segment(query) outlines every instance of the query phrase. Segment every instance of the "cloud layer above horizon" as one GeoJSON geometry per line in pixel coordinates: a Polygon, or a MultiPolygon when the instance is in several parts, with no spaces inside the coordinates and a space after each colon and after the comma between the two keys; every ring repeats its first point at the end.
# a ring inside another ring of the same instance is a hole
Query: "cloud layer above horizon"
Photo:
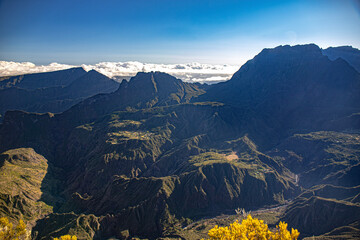
{"type": "MultiPolygon", "coordinates": [[[[111,78],[119,80],[133,76],[138,72],[160,71],[168,73],[187,82],[194,82],[213,83],[228,80],[239,68],[239,66],[229,65],[216,65],[196,63],[176,64],[159,64],[143,63],[135,61],[129,61],[127,62],[102,62],[92,65],[80,65],[87,71],[93,69],[111,78]]],[[[47,72],[61,70],[80,66],[64,64],[54,63],[47,65],[36,65],[30,62],[20,62],[0,61],[0,76],[11,76],[32,73],[47,72]]]]}

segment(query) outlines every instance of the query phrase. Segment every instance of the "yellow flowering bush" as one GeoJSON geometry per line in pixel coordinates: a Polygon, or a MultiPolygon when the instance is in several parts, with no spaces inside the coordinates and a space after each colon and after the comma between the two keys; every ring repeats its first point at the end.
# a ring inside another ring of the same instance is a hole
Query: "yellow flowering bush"
{"type": "Polygon", "coordinates": [[[246,219],[242,220],[241,225],[237,220],[228,227],[220,227],[216,226],[209,231],[208,236],[210,237],[209,240],[296,240],[300,234],[297,230],[292,228],[291,231],[287,230],[287,223],[281,221],[274,232],[273,232],[268,229],[268,225],[261,220],[254,218],[249,214],[246,219]]]}
{"type": "Polygon", "coordinates": [[[16,227],[11,223],[9,221],[6,217],[2,217],[1,219],[0,217],[0,240],[13,240],[26,239],[27,237],[26,225],[25,224],[23,221],[24,220],[19,220],[19,222],[17,226],[16,227]]]}
{"type": "Polygon", "coordinates": [[[73,240],[77,240],[77,238],[74,234],[74,236],[68,235],[63,235],[65,236],[61,236],[60,239],[58,238],[54,238],[54,240],[73,240]]]}

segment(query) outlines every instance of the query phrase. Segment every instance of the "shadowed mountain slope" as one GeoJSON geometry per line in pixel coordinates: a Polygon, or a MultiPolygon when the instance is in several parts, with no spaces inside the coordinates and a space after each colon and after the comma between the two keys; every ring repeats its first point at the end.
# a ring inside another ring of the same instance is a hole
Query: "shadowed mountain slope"
{"type": "Polygon", "coordinates": [[[115,91],[118,88],[119,84],[111,79],[93,70],[87,72],[81,68],[65,70],[55,72],[17,76],[0,81],[3,87],[0,91],[0,115],[8,110],[22,110],[32,112],[61,112],[67,109],[86,98],[101,93],[107,93],[115,91]],[[12,86],[10,83],[14,83],[12,86]]]}
{"type": "Polygon", "coordinates": [[[360,135],[353,133],[325,132],[323,131],[304,134],[297,134],[287,139],[273,150],[267,153],[271,156],[279,160],[294,173],[298,174],[299,182],[302,186],[310,187],[317,184],[332,184],[346,186],[355,186],[360,184],[360,178],[358,174],[360,161],[360,135]]]}
{"type": "MultiPolygon", "coordinates": [[[[360,209],[360,205],[345,201],[323,198],[314,196],[310,198],[299,198],[290,205],[282,219],[291,225],[297,228],[301,233],[302,237],[309,236],[319,235],[327,233],[337,228],[348,226],[355,223],[359,227],[356,223],[359,219],[360,209]]],[[[359,229],[354,228],[356,233],[359,229]]]]}
{"type": "Polygon", "coordinates": [[[339,47],[330,47],[326,49],[323,49],[322,52],[324,55],[328,56],[330,60],[336,60],[337,58],[341,58],[345,60],[353,67],[359,72],[360,72],[360,50],[352,47],[350,46],[343,46],[339,47]]]}
{"type": "Polygon", "coordinates": [[[110,113],[117,110],[149,108],[189,102],[193,98],[195,98],[205,92],[199,84],[186,83],[168,74],[159,72],[151,72],[147,73],[139,72],[136,76],[132,77],[129,82],[123,80],[118,90],[111,94],[104,94],[95,96],[86,100],[75,106],[63,114],[63,117],[71,117],[75,112],[78,117],[80,122],[84,122],[95,119],[100,116],[110,113]]]}
{"type": "Polygon", "coordinates": [[[79,67],[80,68],[74,68],[63,70],[56,71],[52,72],[39,73],[20,75],[18,76],[0,77],[0,89],[4,89],[12,87],[16,87],[29,90],[33,90],[41,88],[55,87],[66,86],[70,84],[75,80],[80,77],[86,74],[86,72],[83,68],[79,67]]]}
{"type": "Polygon", "coordinates": [[[350,127],[360,127],[355,125],[359,123],[359,117],[353,114],[360,112],[360,74],[344,60],[340,59],[332,61],[322,54],[320,47],[312,45],[288,46],[282,46],[271,49],[265,49],[254,58],[242,66],[229,81],[211,86],[207,93],[199,97],[197,101],[217,101],[234,106],[241,109],[245,109],[256,119],[260,119],[269,127],[274,129],[280,134],[284,136],[297,132],[307,132],[315,130],[328,129],[344,130],[350,127]]]}

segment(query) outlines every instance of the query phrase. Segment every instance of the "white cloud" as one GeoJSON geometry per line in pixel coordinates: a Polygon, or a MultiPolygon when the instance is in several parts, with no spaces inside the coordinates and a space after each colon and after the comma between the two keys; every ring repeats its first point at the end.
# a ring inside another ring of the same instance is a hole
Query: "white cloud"
{"type": "Polygon", "coordinates": [[[52,63],[48,65],[36,65],[30,62],[16,62],[0,61],[0,76],[10,76],[24,74],[31,73],[46,72],[59,70],[71,68],[76,66],[71,65],[55,63],[52,63]]]}
{"type": "MultiPolygon", "coordinates": [[[[239,66],[229,65],[216,65],[196,63],[178,64],[159,64],[143,63],[135,61],[130,61],[128,62],[102,62],[92,65],[83,64],[81,67],[88,71],[93,69],[109,77],[118,79],[122,77],[134,76],[138,72],[143,71],[147,72],[152,71],[159,71],[168,73],[185,81],[196,82],[215,82],[224,81],[230,78],[239,68],[239,66]]],[[[54,71],[74,67],[78,67],[73,65],[54,63],[47,65],[36,65],[30,62],[16,62],[0,61],[0,76],[7,76],[31,73],[54,71]]]]}

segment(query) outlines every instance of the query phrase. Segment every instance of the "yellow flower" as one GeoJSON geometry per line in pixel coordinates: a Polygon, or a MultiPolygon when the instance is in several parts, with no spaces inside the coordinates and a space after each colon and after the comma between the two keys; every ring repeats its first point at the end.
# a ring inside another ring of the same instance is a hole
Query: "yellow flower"
{"type": "Polygon", "coordinates": [[[17,226],[15,227],[9,221],[6,217],[2,217],[1,219],[0,217],[0,240],[16,240],[20,238],[22,239],[26,238],[26,234],[27,232],[25,223],[21,220],[19,220],[19,222],[17,226]]]}
{"type": "Polygon", "coordinates": [[[266,224],[261,220],[254,218],[249,214],[246,219],[242,220],[241,224],[237,221],[231,224],[227,227],[220,227],[216,226],[208,231],[209,240],[271,240],[295,240],[299,237],[299,232],[295,229],[291,229],[291,234],[287,229],[288,224],[284,222],[280,222],[276,228],[276,232],[271,232],[266,224]]]}
{"type": "Polygon", "coordinates": [[[60,239],[58,238],[54,238],[54,240],[73,240],[77,240],[77,237],[75,236],[67,235],[63,235],[65,236],[61,236],[60,239]]]}

